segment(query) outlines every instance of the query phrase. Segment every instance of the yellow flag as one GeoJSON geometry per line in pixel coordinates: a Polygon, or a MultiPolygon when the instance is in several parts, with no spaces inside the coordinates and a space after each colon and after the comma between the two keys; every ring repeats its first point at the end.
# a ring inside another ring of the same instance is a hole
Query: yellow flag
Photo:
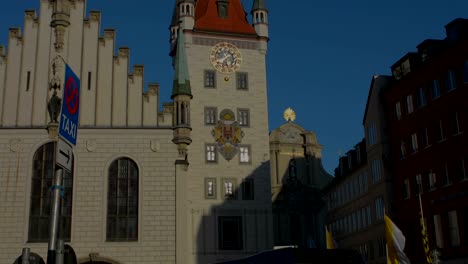
{"type": "Polygon", "coordinates": [[[384,216],[385,226],[385,235],[387,242],[387,264],[409,264],[411,263],[407,257],[404,252],[405,243],[406,239],[401,231],[392,221],[387,215],[384,216]]]}
{"type": "Polygon", "coordinates": [[[327,249],[335,249],[335,246],[332,235],[327,226],[325,226],[326,232],[326,241],[327,249]]]}

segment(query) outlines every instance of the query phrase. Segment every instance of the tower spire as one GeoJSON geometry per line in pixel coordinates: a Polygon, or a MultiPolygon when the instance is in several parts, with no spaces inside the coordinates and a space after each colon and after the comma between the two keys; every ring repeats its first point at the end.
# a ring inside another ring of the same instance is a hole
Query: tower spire
{"type": "Polygon", "coordinates": [[[177,49],[174,63],[175,65],[175,73],[173,83],[173,89],[171,98],[173,99],[174,112],[173,127],[174,132],[172,141],[176,144],[180,157],[187,159],[187,146],[191,144],[192,140],[191,138],[190,111],[190,102],[192,98],[189,72],[188,69],[187,58],[185,48],[185,39],[182,25],[180,24],[177,42],[177,49]]]}
{"type": "Polygon", "coordinates": [[[173,99],[178,95],[188,95],[192,98],[191,90],[190,79],[188,68],[186,52],[185,47],[185,38],[182,27],[179,27],[179,32],[177,42],[177,49],[174,63],[175,67],[175,73],[173,83],[173,89],[171,98],[173,99]]]}

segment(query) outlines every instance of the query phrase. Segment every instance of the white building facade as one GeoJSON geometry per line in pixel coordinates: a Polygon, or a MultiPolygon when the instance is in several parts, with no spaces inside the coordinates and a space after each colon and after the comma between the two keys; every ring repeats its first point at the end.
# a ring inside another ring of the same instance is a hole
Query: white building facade
{"type": "Polygon", "coordinates": [[[267,11],[263,1],[256,0],[253,7],[254,25],[248,24],[241,1],[189,0],[177,1],[172,26],[172,52],[176,69],[175,83],[179,78],[177,67],[186,67],[189,93],[173,88],[173,103],[164,105],[160,112],[159,85],[151,84],[145,90],[143,76],[144,68],[140,65],[129,66],[130,48],[120,47],[115,55],[116,39],[115,30],[106,29],[100,34],[100,13],[92,10],[87,17],[85,0],[40,0],[40,12],[26,11],[24,29],[10,28],[8,48],[0,47],[0,208],[0,259],[12,264],[26,246],[46,259],[50,213],[50,193],[55,171],[54,159],[57,131],[48,109],[54,91],[61,96],[63,89],[55,73],[63,71],[62,58],[81,79],[79,135],[73,154],[73,172],[65,174],[60,233],[65,242],[74,248],[79,263],[98,262],[116,264],[147,263],[209,263],[246,256],[272,247],[271,190],[269,171],[269,154],[266,67],[265,60],[268,38],[267,11]],[[50,26],[62,8],[69,12],[64,32],[50,26]],[[184,50],[184,56],[177,56],[178,50],[184,50]],[[226,25],[218,25],[217,20],[224,20],[226,25]]]}

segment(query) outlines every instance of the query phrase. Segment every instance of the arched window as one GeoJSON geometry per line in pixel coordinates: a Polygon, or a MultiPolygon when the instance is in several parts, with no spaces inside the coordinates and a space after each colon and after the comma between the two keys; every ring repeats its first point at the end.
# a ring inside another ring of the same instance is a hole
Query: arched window
{"type": "MultiPolygon", "coordinates": [[[[30,206],[29,223],[28,242],[48,242],[49,238],[49,228],[51,201],[51,188],[55,172],[55,154],[56,142],[50,142],[40,147],[34,155],[33,162],[33,171],[31,187],[31,195],[30,206]]],[[[59,231],[59,236],[66,241],[70,241],[71,233],[72,201],[72,197],[73,183],[72,174],[64,172],[63,176],[64,195],[61,204],[61,215],[59,231]]]]}
{"type": "Polygon", "coordinates": [[[138,180],[139,182],[138,169],[136,163],[130,159],[126,158],[121,158],[111,163],[108,172],[108,176],[107,225],[106,240],[111,242],[126,241],[138,241],[138,180]]]}

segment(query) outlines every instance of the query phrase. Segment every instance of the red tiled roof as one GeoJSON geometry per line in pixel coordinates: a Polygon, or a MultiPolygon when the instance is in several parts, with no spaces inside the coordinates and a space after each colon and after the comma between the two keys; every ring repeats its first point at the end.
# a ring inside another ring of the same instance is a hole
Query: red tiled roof
{"type": "Polygon", "coordinates": [[[230,15],[226,18],[222,18],[218,16],[217,5],[216,0],[198,0],[196,5],[195,14],[195,24],[194,29],[197,30],[207,31],[224,32],[243,34],[256,34],[255,30],[248,22],[242,5],[239,0],[230,0],[228,14],[230,15]]]}

